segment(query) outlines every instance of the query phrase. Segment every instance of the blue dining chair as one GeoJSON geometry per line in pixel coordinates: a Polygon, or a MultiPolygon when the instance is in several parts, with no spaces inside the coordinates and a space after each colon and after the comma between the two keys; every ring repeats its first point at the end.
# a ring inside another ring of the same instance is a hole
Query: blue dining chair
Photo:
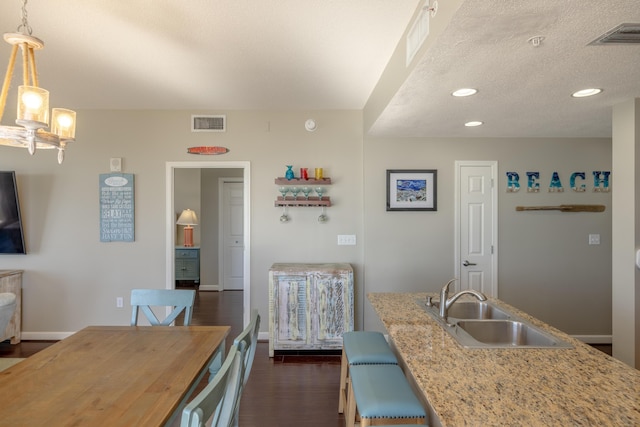
{"type": "Polygon", "coordinates": [[[191,322],[193,307],[195,299],[195,290],[155,289],[133,289],[131,293],[132,316],[131,321],[131,326],[137,326],[139,308],[142,311],[152,326],[168,326],[175,321],[178,315],[184,311],[184,326],[189,326],[191,322]],[[158,320],[151,308],[156,306],[173,307],[173,311],[162,321],[158,320]]]}
{"type": "Polygon", "coordinates": [[[186,405],[182,412],[180,427],[204,427],[208,420],[212,420],[210,426],[215,427],[232,427],[241,390],[245,348],[245,343],[240,341],[239,345],[234,344],[229,351],[222,366],[213,379],[190,403],[186,405]]]}
{"type": "Polygon", "coordinates": [[[234,411],[233,426],[238,427],[239,409],[242,392],[249,378],[256,350],[260,325],[260,316],[258,310],[254,309],[251,316],[251,320],[249,324],[234,340],[234,345],[238,346],[242,344],[246,350],[244,354],[244,360],[241,377],[242,379],[240,386],[239,396],[236,402],[236,406],[234,411]]]}

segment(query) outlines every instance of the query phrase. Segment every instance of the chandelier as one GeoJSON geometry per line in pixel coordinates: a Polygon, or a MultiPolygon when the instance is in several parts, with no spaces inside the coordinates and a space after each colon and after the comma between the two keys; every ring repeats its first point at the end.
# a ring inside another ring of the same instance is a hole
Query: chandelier
{"type": "Polygon", "coordinates": [[[0,124],[3,116],[15,65],[19,46],[22,51],[23,84],[18,87],[16,126],[10,126],[0,125],[0,145],[27,148],[30,154],[34,154],[37,149],[58,149],[58,163],[62,163],[64,159],[64,151],[68,143],[75,140],[76,113],[71,110],[60,108],[53,108],[51,112],[51,126],[49,131],[49,92],[39,86],[35,60],[35,51],[44,48],[44,41],[32,36],[32,30],[28,24],[26,6],[27,0],[22,1],[22,22],[15,33],[4,33],[4,40],[12,46],[9,62],[0,95],[0,124]]]}

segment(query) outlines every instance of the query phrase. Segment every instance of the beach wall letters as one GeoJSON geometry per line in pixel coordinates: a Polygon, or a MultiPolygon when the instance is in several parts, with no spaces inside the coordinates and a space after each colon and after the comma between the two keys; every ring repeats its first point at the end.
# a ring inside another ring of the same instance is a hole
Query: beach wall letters
{"type": "MultiPolygon", "coordinates": [[[[610,171],[592,171],[591,176],[593,185],[592,192],[610,192],[609,180],[611,173],[610,171]]],[[[587,188],[586,182],[590,177],[584,172],[573,172],[569,178],[570,188],[576,192],[585,192],[587,188]]],[[[526,172],[527,180],[527,192],[532,192],[536,193],[540,191],[540,172],[535,171],[531,172],[526,172]]],[[[519,172],[506,172],[507,180],[507,187],[506,192],[518,192],[521,188],[519,172]]],[[[549,192],[564,192],[564,188],[559,173],[555,170],[550,177],[548,189],[549,192]]]]}

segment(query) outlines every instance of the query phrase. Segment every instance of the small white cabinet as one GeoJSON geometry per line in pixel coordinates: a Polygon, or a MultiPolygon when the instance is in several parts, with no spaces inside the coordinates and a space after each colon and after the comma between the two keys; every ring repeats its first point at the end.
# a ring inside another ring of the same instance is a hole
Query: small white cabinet
{"type": "Polygon", "coordinates": [[[21,335],[22,283],[23,270],[0,270],[0,293],[10,292],[16,295],[16,308],[12,317],[9,323],[4,331],[0,331],[0,342],[5,340],[10,339],[11,344],[16,344],[21,342],[21,335]]]}
{"type": "Polygon", "coordinates": [[[344,332],[352,331],[354,327],[353,322],[354,293],[353,288],[353,270],[351,265],[342,263],[334,264],[313,264],[281,263],[273,264],[269,272],[269,355],[273,358],[275,350],[329,350],[342,348],[342,336],[344,332]]]}

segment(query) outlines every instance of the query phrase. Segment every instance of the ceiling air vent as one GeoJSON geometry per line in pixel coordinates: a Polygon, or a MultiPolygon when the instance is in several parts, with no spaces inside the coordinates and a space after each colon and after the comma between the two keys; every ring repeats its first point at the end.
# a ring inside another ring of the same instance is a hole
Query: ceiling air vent
{"type": "Polygon", "coordinates": [[[191,115],[191,128],[192,132],[226,132],[226,115],[191,115]]]}
{"type": "Polygon", "coordinates": [[[640,44],[640,23],[624,23],[610,30],[590,43],[590,45],[615,44],[640,44]]]}

